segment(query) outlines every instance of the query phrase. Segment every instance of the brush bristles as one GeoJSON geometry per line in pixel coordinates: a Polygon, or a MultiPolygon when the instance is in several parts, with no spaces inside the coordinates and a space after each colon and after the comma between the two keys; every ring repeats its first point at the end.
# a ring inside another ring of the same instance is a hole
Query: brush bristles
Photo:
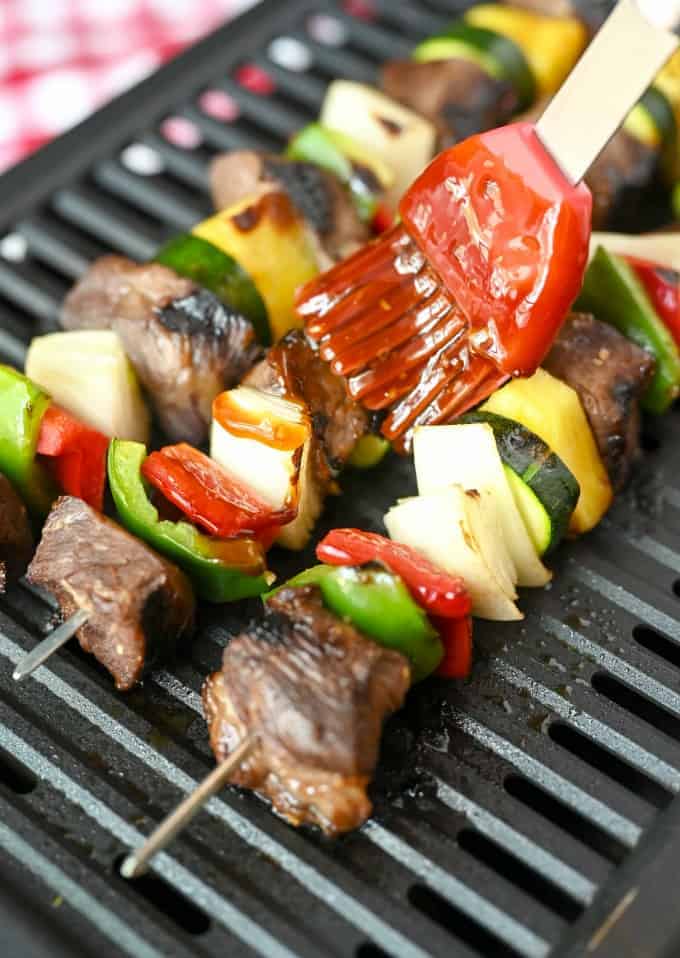
{"type": "Polygon", "coordinates": [[[305,320],[306,332],[335,373],[346,378],[350,395],[370,410],[389,410],[381,431],[402,451],[409,450],[415,426],[451,420],[476,403],[507,378],[489,359],[477,355],[471,347],[468,323],[443,283],[403,228],[398,225],[372,244],[305,286],[297,310],[305,320]]]}

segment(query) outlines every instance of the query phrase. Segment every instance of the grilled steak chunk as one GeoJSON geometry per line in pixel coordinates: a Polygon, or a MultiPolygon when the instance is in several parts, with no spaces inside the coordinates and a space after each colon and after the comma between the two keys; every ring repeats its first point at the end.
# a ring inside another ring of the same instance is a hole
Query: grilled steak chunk
{"type": "MultiPolygon", "coordinates": [[[[593,200],[592,225],[594,230],[617,224],[625,224],[633,220],[638,201],[652,182],[659,161],[657,152],[639,141],[621,127],[615,134],[587,172],[585,180],[591,191],[593,200]]],[[[520,117],[531,122],[535,122],[540,118],[550,99],[544,99],[520,117]]]]}
{"type": "Polygon", "coordinates": [[[353,252],[370,238],[369,229],[360,219],[348,191],[333,174],[311,163],[290,160],[253,151],[244,150],[223,154],[213,161],[210,174],[213,199],[216,209],[224,209],[260,191],[273,188],[283,190],[311,229],[325,257],[319,265],[323,268],[353,252]]]}
{"type": "Polygon", "coordinates": [[[199,444],[207,438],[211,417],[211,402],[219,392],[236,384],[260,355],[251,323],[218,300],[214,295],[159,264],[139,265],[123,257],[111,255],[98,259],[65,298],[62,311],[62,323],[65,329],[113,329],[119,334],[129,357],[150,398],[162,429],[171,440],[199,444]]]}
{"type": "Polygon", "coordinates": [[[363,824],[372,809],[366,791],[377,761],[383,723],[387,716],[400,707],[410,684],[410,667],[402,654],[381,647],[326,610],[316,587],[283,589],[269,601],[264,620],[234,638],[225,651],[222,670],[209,676],[203,688],[204,707],[216,760],[221,762],[250,732],[260,735],[254,753],[231,777],[234,784],[255,789],[270,800],[275,810],[294,824],[313,823],[330,835],[350,830],[363,824]]]}
{"type": "Polygon", "coordinates": [[[25,506],[7,478],[0,472],[0,592],[4,592],[7,585],[21,576],[25,571],[32,554],[33,538],[25,506]]]}
{"type": "Polygon", "coordinates": [[[566,321],[544,364],[546,369],[576,390],[580,397],[615,492],[625,485],[639,449],[640,417],[639,402],[654,372],[654,360],[650,355],[611,326],[600,322],[589,314],[572,314],[566,321]]]}
{"type": "Polygon", "coordinates": [[[173,649],[177,640],[191,632],[194,618],[194,601],[192,589],[181,571],[122,528],[75,497],[62,497],[57,500],[44,526],[42,537],[28,571],[29,581],[46,589],[54,595],[65,619],[81,608],[89,612],[89,619],[76,633],[83,650],[94,655],[110,672],[119,691],[129,690],[138,682],[143,672],[173,649]]]}
{"type": "Polygon", "coordinates": [[[384,66],[381,73],[380,85],[387,94],[428,119],[434,124],[438,132],[438,149],[442,150],[467,137],[506,123],[518,108],[518,98],[510,83],[492,77],[476,63],[460,59],[452,59],[419,63],[415,61],[391,61],[384,66]]]}
{"type": "Polygon", "coordinates": [[[267,352],[267,356],[249,372],[243,383],[282,396],[288,396],[303,400],[310,411],[317,443],[318,475],[324,481],[336,475],[346,463],[358,439],[369,433],[369,414],[348,395],[343,379],[333,373],[328,363],[321,359],[300,330],[292,330],[267,352]]]}

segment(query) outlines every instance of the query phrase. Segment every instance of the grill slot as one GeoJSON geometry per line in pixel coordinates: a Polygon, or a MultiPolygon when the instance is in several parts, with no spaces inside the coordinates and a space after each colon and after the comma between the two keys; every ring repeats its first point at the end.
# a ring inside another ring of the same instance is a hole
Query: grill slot
{"type": "MultiPolygon", "coordinates": [[[[439,958],[543,958],[572,946],[583,954],[582,927],[605,919],[602,901],[618,902],[644,866],[648,842],[671,843],[663,823],[676,812],[680,777],[680,588],[680,490],[674,485],[680,462],[680,414],[645,426],[646,457],[633,484],[598,531],[557,555],[552,589],[521,597],[528,619],[518,626],[479,625],[475,632],[479,653],[471,683],[429,683],[412,691],[405,709],[389,724],[374,794],[376,815],[362,832],[332,844],[284,825],[254,796],[225,790],[156,863],[150,878],[132,886],[119,878],[115,865],[212,766],[199,705],[201,682],[247,614],[247,609],[202,610],[202,630],[195,642],[130,696],[118,696],[104,672],[73,641],[26,685],[13,686],[9,674],[19,657],[54,626],[54,610],[36,591],[14,586],[0,601],[0,865],[5,887],[18,880],[17,908],[29,901],[41,917],[56,894],[65,901],[48,916],[55,935],[55,955],[71,955],[84,940],[98,957],[124,953],[131,956],[260,955],[269,958],[439,958]]],[[[465,3],[446,0],[401,4],[294,0],[284,5],[268,0],[240,24],[230,25],[76,132],[0,180],[0,355],[19,364],[32,334],[54,327],[61,296],[92,259],[108,251],[147,260],[169,236],[211,213],[207,168],[215,153],[235,147],[278,151],[289,135],[316,116],[328,82],[339,76],[373,83],[382,59],[405,56],[413,43],[442,27],[465,3]],[[275,88],[265,97],[242,85],[244,64],[266,71],[275,88]],[[303,44],[302,59],[286,61],[280,39],[303,44]]],[[[410,464],[387,462],[370,475],[348,474],[343,498],[330,503],[318,534],[336,524],[379,529],[385,508],[414,488],[410,464]]],[[[273,558],[282,578],[311,561],[311,556],[273,558]]],[[[672,908],[655,916],[654,933],[670,944],[672,908]]],[[[643,953],[632,929],[629,953],[643,953]]]]}

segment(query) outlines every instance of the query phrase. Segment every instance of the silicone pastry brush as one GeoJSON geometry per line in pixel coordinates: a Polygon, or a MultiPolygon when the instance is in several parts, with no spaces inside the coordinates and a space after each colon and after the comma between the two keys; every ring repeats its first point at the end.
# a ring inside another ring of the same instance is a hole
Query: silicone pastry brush
{"type": "Polygon", "coordinates": [[[367,408],[385,413],[381,432],[401,451],[408,451],[417,425],[450,421],[480,402],[512,376],[529,375],[540,365],[580,289],[588,256],[592,197],[581,178],[677,46],[678,38],[671,32],[680,22],[680,0],[621,0],[537,124],[517,123],[467,139],[437,156],[406,193],[399,207],[401,222],[376,241],[300,289],[296,304],[307,334],[336,373],[345,377],[349,393],[367,408]]]}

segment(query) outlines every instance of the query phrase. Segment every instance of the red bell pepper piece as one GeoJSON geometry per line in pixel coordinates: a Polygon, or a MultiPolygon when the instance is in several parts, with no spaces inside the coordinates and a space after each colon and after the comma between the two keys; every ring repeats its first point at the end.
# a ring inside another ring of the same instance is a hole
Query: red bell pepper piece
{"type": "Polygon", "coordinates": [[[383,536],[355,529],[334,529],[317,544],[316,554],[320,561],[330,565],[361,565],[371,562],[381,563],[402,579],[415,600],[430,614],[447,618],[459,618],[468,614],[471,608],[471,601],[462,579],[445,573],[411,547],[393,541],[383,536]]]}
{"type": "Polygon", "coordinates": [[[653,305],[672,335],[677,344],[680,345],[680,275],[673,270],[665,269],[653,263],[631,257],[626,257],[646,291],[653,305]]]}
{"type": "Polygon", "coordinates": [[[450,619],[432,616],[431,620],[438,631],[444,647],[444,656],[437,669],[436,674],[448,678],[466,678],[470,673],[472,666],[473,642],[473,631],[472,620],[470,616],[454,619],[450,619]]]}
{"type": "Polygon", "coordinates": [[[295,518],[294,510],[275,510],[208,456],[184,442],[152,453],[145,459],[141,471],[146,480],[157,489],[195,524],[209,533],[222,539],[252,537],[266,545],[270,545],[281,526],[295,518]]]}
{"type": "Polygon", "coordinates": [[[65,494],[78,497],[97,510],[102,512],[106,477],[106,462],[109,440],[107,436],[86,425],[57,405],[50,404],[42,417],[36,453],[45,457],[44,464],[65,494]]]}

